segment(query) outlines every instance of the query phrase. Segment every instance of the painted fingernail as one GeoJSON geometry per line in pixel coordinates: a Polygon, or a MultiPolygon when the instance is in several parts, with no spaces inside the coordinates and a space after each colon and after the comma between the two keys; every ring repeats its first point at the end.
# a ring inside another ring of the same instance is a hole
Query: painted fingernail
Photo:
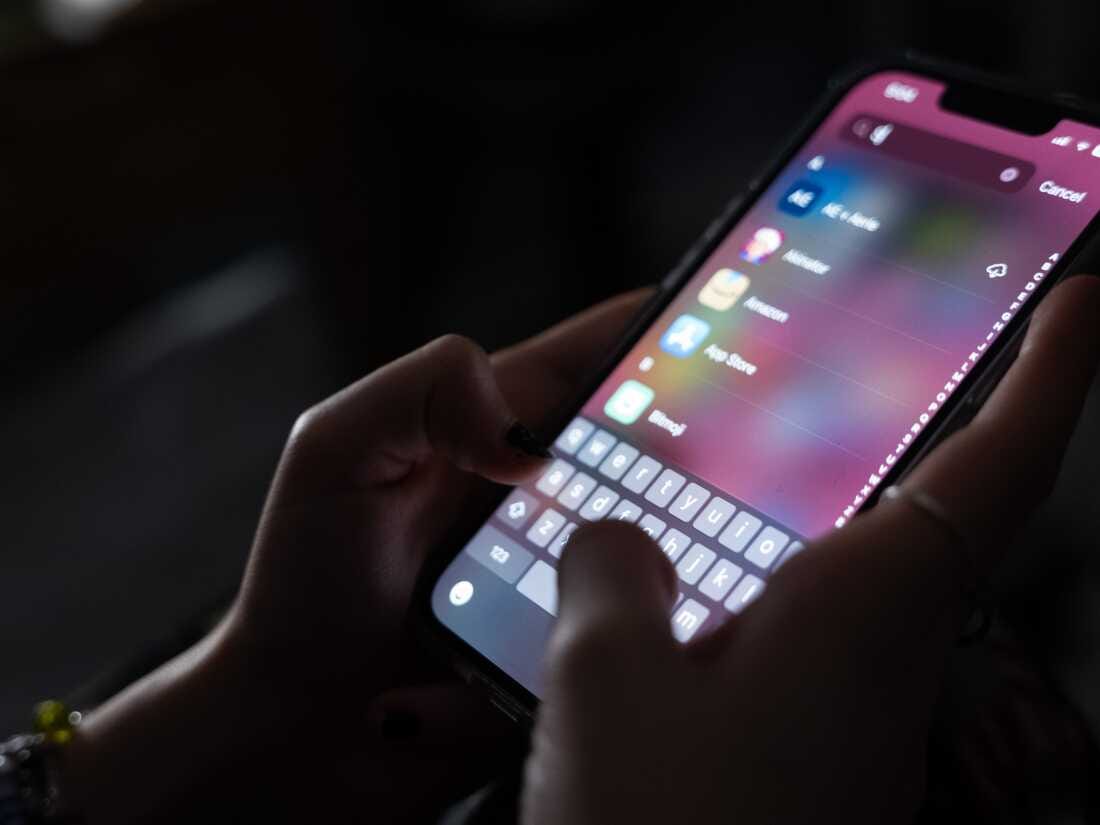
{"type": "Polygon", "coordinates": [[[382,737],[387,740],[402,740],[412,738],[420,732],[421,720],[416,714],[402,710],[390,710],[383,716],[380,727],[382,737]]]}
{"type": "Polygon", "coordinates": [[[517,421],[508,430],[505,437],[508,444],[514,448],[530,456],[541,458],[551,458],[551,453],[535,436],[532,432],[521,423],[517,421]]]}

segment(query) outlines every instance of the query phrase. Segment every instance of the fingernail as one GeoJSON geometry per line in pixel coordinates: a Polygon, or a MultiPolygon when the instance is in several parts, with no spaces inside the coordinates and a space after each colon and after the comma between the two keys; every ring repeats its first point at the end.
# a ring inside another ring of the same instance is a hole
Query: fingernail
{"type": "Polygon", "coordinates": [[[552,458],[551,453],[535,436],[532,432],[517,420],[508,430],[505,437],[506,442],[514,448],[530,456],[541,458],[552,458]]]}
{"type": "Polygon", "coordinates": [[[416,714],[403,710],[389,710],[385,714],[381,722],[380,728],[382,737],[387,740],[402,740],[411,738],[419,733],[421,726],[421,720],[416,714]]]}

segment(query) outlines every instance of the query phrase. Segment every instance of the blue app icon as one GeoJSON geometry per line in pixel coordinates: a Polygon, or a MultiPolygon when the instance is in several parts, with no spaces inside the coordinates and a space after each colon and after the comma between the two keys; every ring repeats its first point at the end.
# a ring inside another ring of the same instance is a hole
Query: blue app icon
{"type": "Polygon", "coordinates": [[[778,206],[780,210],[798,217],[804,216],[814,205],[824,190],[820,185],[802,179],[790,187],[780,200],[778,206]]]}
{"type": "Polygon", "coordinates": [[[686,358],[694,352],[710,332],[711,326],[706,322],[689,314],[683,314],[677,318],[661,338],[660,347],[663,351],[680,358],[686,358]]]}

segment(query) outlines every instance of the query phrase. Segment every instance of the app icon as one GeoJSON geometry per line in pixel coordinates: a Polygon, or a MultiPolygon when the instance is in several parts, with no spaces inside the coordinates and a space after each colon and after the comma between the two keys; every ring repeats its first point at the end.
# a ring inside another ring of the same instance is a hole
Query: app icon
{"type": "Polygon", "coordinates": [[[759,264],[764,261],[782,245],[784,235],[780,230],[770,227],[763,227],[758,229],[742,249],[740,255],[742,259],[754,264],[759,264]]]}
{"type": "Polygon", "coordinates": [[[735,304],[747,290],[750,284],[750,279],[743,274],[727,268],[723,268],[715,272],[700,292],[698,298],[703,305],[719,311],[726,311],[735,304]]]}
{"type": "Polygon", "coordinates": [[[606,403],[604,411],[609,417],[623,424],[628,425],[634,423],[651,403],[654,397],[654,391],[649,387],[635,380],[627,380],[619,387],[606,403]]]}
{"type": "Polygon", "coordinates": [[[780,200],[778,206],[780,210],[798,217],[804,216],[810,210],[817,199],[822,194],[823,189],[820,185],[807,181],[799,181],[790,187],[780,200]]]}
{"type": "Polygon", "coordinates": [[[684,358],[692,354],[710,332],[710,324],[690,314],[685,314],[678,317],[660,339],[660,346],[662,350],[677,357],[684,358]]]}

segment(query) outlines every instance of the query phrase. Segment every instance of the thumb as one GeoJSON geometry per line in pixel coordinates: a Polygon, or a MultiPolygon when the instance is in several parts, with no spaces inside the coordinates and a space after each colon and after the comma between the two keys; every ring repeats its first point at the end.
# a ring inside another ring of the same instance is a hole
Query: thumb
{"type": "Polygon", "coordinates": [[[559,616],[549,646],[549,675],[598,687],[598,674],[610,670],[620,672],[627,661],[661,654],[662,648],[670,652],[674,649],[669,620],[675,589],[675,573],[667,559],[647,535],[631,524],[615,521],[604,521],[578,529],[569,540],[560,565],[559,616]]]}
{"type": "Polygon", "coordinates": [[[576,530],[568,542],[559,570],[559,616],[547,650],[544,700],[539,710],[531,755],[526,766],[522,818],[527,823],[647,821],[618,805],[618,801],[639,799],[639,787],[656,769],[652,761],[636,758],[647,753],[664,720],[658,718],[672,692],[668,689],[682,671],[674,665],[681,652],[672,638],[669,616],[675,591],[674,569],[652,540],[633,525],[610,520],[576,530]]]}

